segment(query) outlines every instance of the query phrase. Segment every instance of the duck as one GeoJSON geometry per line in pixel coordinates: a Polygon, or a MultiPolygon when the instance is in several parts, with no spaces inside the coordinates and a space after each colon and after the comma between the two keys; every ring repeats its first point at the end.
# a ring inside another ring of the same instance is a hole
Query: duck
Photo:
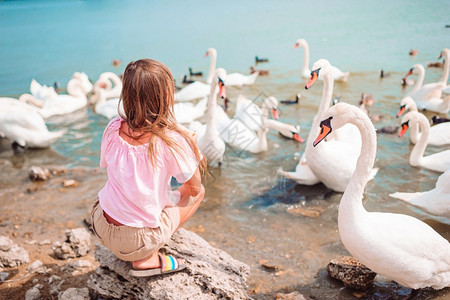
{"type": "Polygon", "coordinates": [[[194,72],[190,66],[189,68],[189,72],[190,76],[203,76],[203,73],[199,71],[200,72],[194,72]]]}
{"type": "Polygon", "coordinates": [[[258,72],[259,72],[260,77],[261,76],[265,76],[269,75],[270,71],[269,70],[257,69],[253,66],[251,66],[250,69],[250,74],[252,74],[258,72]]]}
{"type": "Polygon", "coordinates": [[[340,103],[331,107],[323,114],[320,129],[314,142],[315,150],[323,141],[327,134],[350,122],[357,126],[362,137],[362,145],[354,171],[341,199],[338,210],[338,229],[341,241],[349,253],[367,267],[378,274],[391,279],[408,288],[415,289],[429,287],[440,289],[450,286],[450,243],[429,225],[411,216],[396,213],[368,212],[363,205],[364,189],[371,175],[371,171],[375,162],[377,147],[377,140],[374,126],[366,114],[356,107],[345,103],[340,103]]]}
{"type": "Polygon", "coordinates": [[[36,98],[29,94],[23,94],[19,97],[19,101],[35,105],[38,109],[40,114],[44,119],[56,115],[62,115],[71,113],[84,107],[87,105],[87,95],[93,88],[92,84],[85,73],[75,72],[67,85],[67,95],[62,95],[58,94],[44,100],[36,98]]]}
{"type": "Polygon", "coordinates": [[[52,86],[41,85],[33,78],[30,84],[30,92],[35,98],[43,100],[50,98],[57,95],[57,92],[56,92],[54,87],[52,86]]]}
{"type": "Polygon", "coordinates": [[[19,148],[47,148],[64,134],[66,130],[52,131],[54,132],[49,131],[42,116],[31,106],[10,98],[2,98],[0,101],[0,132],[2,136],[8,139],[12,142],[12,146],[15,152],[17,152],[19,148]]]}
{"type": "Polygon", "coordinates": [[[107,86],[104,87],[105,91],[105,95],[106,99],[115,98],[119,98],[121,94],[122,88],[123,86],[121,78],[116,74],[112,72],[104,72],[102,73],[101,73],[98,79],[95,83],[93,88],[98,88],[98,85],[102,84],[107,86]]]}
{"type": "Polygon", "coordinates": [[[447,83],[450,67],[450,50],[446,48],[442,50],[440,57],[445,57],[445,62],[440,82],[429,83],[422,86],[425,72],[424,68],[421,64],[417,64],[404,76],[406,77],[417,72],[419,73],[419,79],[412,91],[406,95],[412,97],[416,103],[418,108],[422,110],[427,110],[445,114],[449,112],[450,108],[450,97],[442,98],[442,91],[447,87],[447,83]]]}
{"type": "Polygon", "coordinates": [[[295,104],[299,103],[299,101],[302,96],[300,93],[297,93],[294,100],[288,99],[278,101],[283,104],[295,104]]]}
{"type": "MultiPolygon", "coordinates": [[[[304,88],[309,89],[319,77],[319,72],[322,72],[324,82],[321,102],[317,113],[313,120],[310,132],[306,144],[306,148],[296,168],[295,172],[287,172],[280,169],[276,172],[281,175],[287,178],[293,179],[300,184],[311,185],[321,182],[331,189],[337,192],[344,192],[347,185],[355,169],[357,158],[361,149],[361,136],[355,132],[356,126],[349,124],[327,137],[327,140],[318,147],[313,148],[312,140],[317,134],[319,130],[319,123],[324,112],[330,105],[332,95],[333,85],[331,66],[327,59],[320,59],[314,63],[310,79],[304,88]]],[[[371,179],[377,174],[378,168],[371,170],[371,179]]]]}
{"type": "Polygon", "coordinates": [[[207,159],[208,164],[216,164],[221,165],[226,147],[225,142],[220,138],[216,123],[216,113],[218,105],[217,104],[217,93],[222,98],[226,98],[224,78],[226,78],[226,71],[222,68],[218,68],[214,73],[213,80],[210,87],[210,92],[208,97],[207,110],[207,122],[203,132],[197,132],[198,136],[198,146],[207,159]]]}
{"type": "Polygon", "coordinates": [[[359,104],[360,109],[366,113],[368,115],[372,122],[377,122],[382,121],[380,120],[384,118],[384,115],[380,114],[371,114],[368,109],[367,106],[372,106],[374,103],[373,95],[371,94],[367,95],[364,93],[362,93],[361,98],[359,104]]]}
{"type": "Polygon", "coordinates": [[[236,103],[236,108],[235,112],[234,119],[238,119],[248,127],[252,130],[257,131],[261,127],[263,122],[262,117],[267,117],[267,111],[270,110],[272,111],[272,116],[275,120],[279,118],[278,111],[278,101],[275,97],[271,96],[265,99],[261,107],[261,108],[253,101],[247,98],[241,94],[239,94],[236,103]]]}
{"type": "Polygon", "coordinates": [[[411,49],[409,53],[410,56],[414,56],[418,54],[420,52],[416,49],[411,49]]]}
{"type": "Polygon", "coordinates": [[[122,64],[122,60],[117,59],[113,59],[112,62],[113,66],[116,67],[120,66],[122,64]]]}
{"type": "Polygon", "coordinates": [[[205,83],[199,81],[195,81],[181,89],[175,93],[175,100],[179,102],[183,102],[190,101],[203,98],[208,96],[211,89],[211,84],[216,68],[217,52],[215,48],[208,48],[205,54],[205,57],[210,56],[210,61],[208,75],[205,83]]]}
{"type": "Polygon", "coordinates": [[[255,63],[259,63],[268,62],[269,60],[270,59],[264,58],[260,58],[257,56],[255,56],[255,63]]]}
{"type": "Polygon", "coordinates": [[[441,62],[437,61],[439,62],[428,62],[427,65],[428,68],[434,67],[439,68],[443,68],[444,64],[445,63],[441,62]]]}
{"type": "MultiPolygon", "coordinates": [[[[302,77],[305,78],[309,78],[310,76],[309,61],[309,46],[306,40],[304,39],[298,39],[295,44],[293,48],[295,49],[299,47],[303,48],[304,50],[303,65],[301,72],[302,77]]],[[[331,72],[333,72],[333,77],[334,81],[338,81],[347,82],[350,74],[349,72],[343,72],[335,66],[331,66],[331,72]]],[[[319,80],[323,80],[322,77],[319,77],[319,80]]]]}
{"type": "MultiPolygon", "coordinates": [[[[429,130],[428,143],[429,145],[440,146],[450,144],[450,123],[445,122],[430,127],[430,126],[427,120],[429,130]]],[[[401,100],[400,108],[396,116],[397,118],[401,116],[407,110],[416,112],[420,114],[414,101],[411,97],[407,96],[401,100]]],[[[416,144],[420,140],[421,134],[419,127],[419,123],[415,121],[415,125],[411,127],[410,139],[411,143],[416,144]]]]}
{"type": "Polygon", "coordinates": [[[391,73],[389,72],[385,72],[382,68],[380,71],[380,78],[383,78],[390,77],[391,73]]]}
{"type": "Polygon", "coordinates": [[[105,89],[107,83],[102,83],[94,87],[94,93],[90,99],[90,103],[95,105],[94,108],[95,113],[103,116],[108,119],[111,119],[119,115],[125,116],[124,110],[123,108],[123,104],[120,100],[120,98],[113,98],[107,99],[106,96],[107,91],[105,89]]]}
{"type": "Polygon", "coordinates": [[[396,192],[388,195],[394,198],[402,200],[414,206],[419,208],[428,213],[435,216],[449,218],[450,220],[450,169],[439,176],[434,189],[424,192],[406,193],[408,192],[396,192]]]}
{"type": "Polygon", "coordinates": [[[187,75],[184,75],[182,82],[182,83],[186,84],[190,84],[196,81],[194,80],[187,79],[187,75]]]}
{"type": "Polygon", "coordinates": [[[437,116],[438,115],[434,115],[432,118],[432,125],[440,124],[441,123],[450,122],[450,119],[437,116]]]}
{"type": "Polygon", "coordinates": [[[421,136],[411,151],[409,162],[411,166],[417,167],[421,167],[438,172],[444,172],[450,169],[450,150],[446,150],[426,156],[423,156],[428,143],[430,128],[427,118],[421,113],[415,111],[411,111],[403,116],[401,127],[398,137],[402,137],[409,127],[410,126],[414,128],[417,122],[420,126],[421,136]],[[412,125],[408,125],[410,121],[412,125]]]}

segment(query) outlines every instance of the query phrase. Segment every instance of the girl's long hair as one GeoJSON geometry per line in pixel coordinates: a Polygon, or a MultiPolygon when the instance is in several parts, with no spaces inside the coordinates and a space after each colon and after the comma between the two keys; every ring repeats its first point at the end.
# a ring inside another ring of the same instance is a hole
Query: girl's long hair
{"type": "Polygon", "coordinates": [[[183,136],[195,155],[196,159],[200,162],[199,167],[202,175],[206,174],[206,159],[201,159],[200,152],[194,141],[191,133],[179,125],[174,116],[173,105],[174,107],[174,90],[175,84],[171,73],[168,67],[162,63],[151,59],[140,59],[142,60],[133,61],[128,64],[123,75],[123,86],[120,99],[123,103],[124,114],[120,116],[127,121],[128,129],[127,136],[137,140],[150,133],[148,154],[153,166],[156,166],[156,139],[159,138],[165,143],[173,154],[177,153],[183,160],[186,156],[182,151],[181,146],[166,134],[172,130],[183,136]]]}

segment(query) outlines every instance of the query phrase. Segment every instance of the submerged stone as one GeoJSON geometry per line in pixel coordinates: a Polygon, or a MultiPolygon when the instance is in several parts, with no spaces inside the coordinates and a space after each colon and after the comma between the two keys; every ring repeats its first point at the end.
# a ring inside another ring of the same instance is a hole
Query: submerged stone
{"type": "Polygon", "coordinates": [[[343,257],[332,259],[327,267],[328,274],[333,278],[337,279],[343,282],[346,287],[353,289],[360,290],[364,290],[369,287],[372,283],[376,275],[377,274],[365,266],[360,262],[354,258],[346,256],[341,256],[343,257]]]}

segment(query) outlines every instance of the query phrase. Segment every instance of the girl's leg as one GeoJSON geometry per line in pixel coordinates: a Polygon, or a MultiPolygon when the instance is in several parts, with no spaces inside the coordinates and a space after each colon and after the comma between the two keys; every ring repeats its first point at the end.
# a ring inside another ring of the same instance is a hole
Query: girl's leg
{"type": "MultiPolygon", "coordinates": [[[[176,207],[179,209],[180,221],[179,225],[175,231],[179,229],[195,212],[198,208],[203,199],[205,194],[205,190],[203,186],[201,186],[201,190],[199,194],[195,197],[186,196],[182,198],[176,207]]],[[[150,256],[141,260],[131,262],[134,269],[142,269],[157,268],[161,267],[160,260],[159,261],[158,250],[150,256]]],[[[183,264],[185,261],[181,259],[178,259],[179,264],[183,264]]]]}

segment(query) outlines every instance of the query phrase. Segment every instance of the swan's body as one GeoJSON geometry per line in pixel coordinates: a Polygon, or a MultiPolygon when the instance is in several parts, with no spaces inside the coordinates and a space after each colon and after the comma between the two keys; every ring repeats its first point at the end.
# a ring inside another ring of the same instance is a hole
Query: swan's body
{"type": "Polygon", "coordinates": [[[86,106],[87,104],[87,99],[86,95],[92,90],[93,86],[85,73],[74,72],[74,74],[67,84],[67,95],[56,95],[50,98],[46,98],[45,100],[38,99],[29,94],[24,94],[19,97],[19,101],[30,103],[37,106],[42,117],[47,118],[54,115],[62,115],[71,113],[86,106]]]}
{"type": "Polygon", "coordinates": [[[255,71],[255,72],[249,75],[245,75],[240,73],[232,73],[228,75],[227,76],[227,86],[237,86],[250,85],[254,84],[255,81],[259,74],[259,71],[255,71]]]}
{"type": "Polygon", "coordinates": [[[35,109],[14,99],[6,99],[4,98],[0,100],[0,133],[5,137],[23,147],[38,148],[45,148],[49,146],[65,133],[63,131],[49,132],[43,118],[38,113],[35,109]]]}
{"type": "MultiPolygon", "coordinates": [[[[429,128],[428,144],[438,146],[450,144],[450,123],[445,123],[445,122],[433,126],[429,128]]],[[[398,113],[397,112],[397,117],[401,116],[404,111],[409,110],[418,112],[417,107],[414,101],[411,97],[407,96],[401,100],[400,109],[398,113]]],[[[421,134],[419,127],[419,123],[415,121],[415,125],[411,127],[410,137],[410,141],[415,144],[420,140],[421,134]]]]}
{"type": "MultiPolygon", "coordinates": [[[[318,112],[314,118],[307,142],[305,151],[298,164],[295,172],[286,172],[279,169],[279,173],[284,176],[295,180],[299,183],[308,185],[322,182],[329,188],[335,191],[342,192],[344,191],[356,166],[356,162],[361,146],[361,135],[353,133],[358,129],[355,126],[350,124],[335,132],[323,143],[313,150],[312,140],[319,130],[319,121],[321,120],[323,112],[330,106],[333,86],[333,82],[329,63],[326,59],[321,59],[316,62],[313,67],[315,69],[311,73],[311,80],[308,82],[309,88],[317,78],[319,70],[322,72],[324,81],[322,97],[318,112]]],[[[372,175],[375,176],[377,169],[374,169],[372,175]]]]}
{"type": "Polygon", "coordinates": [[[407,215],[366,211],[362,203],[364,189],[371,172],[376,156],[376,135],[374,126],[366,115],[356,107],[343,103],[339,103],[328,109],[323,116],[321,135],[315,141],[316,146],[326,132],[338,128],[344,124],[350,122],[358,126],[362,136],[362,146],[355,170],[340,202],[338,214],[338,226],[340,237],[346,249],[358,260],[376,273],[389,278],[407,287],[414,289],[429,287],[439,289],[450,286],[450,243],[427,224],[417,219],[407,215]]]}
{"type": "MultiPolygon", "coordinates": [[[[298,39],[295,45],[294,44],[294,48],[300,47],[304,49],[303,65],[302,68],[301,73],[302,77],[307,78],[311,77],[310,76],[311,71],[309,68],[309,46],[306,40],[304,39],[298,39]]],[[[345,82],[347,81],[350,74],[349,72],[342,72],[341,70],[334,66],[330,66],[334,81],[341,81],[345,82]]],[[[320,75],[318,79],[323,80],[323,79],[320,75]]]]}
{"type": "Polygon", "coordinates": [[[105,89],[105,95],[106,99],[115,98],[119,98],[121,94],[122,88],[122,82],[119,76],[112,72],[105,72],[101,74],[100,74],[99,78],[94,85],[94,89],[103,83],[106,85],[104,89],[105,89]]]}
{"type": "Polygon", "coordinates": [[[217,94],[220,89],[221,97],[225,97],[223,93],[222,95],[223,83],[220,87],[219,80],[222,82],[222,78],[226,77],[226,70],[220,68],[215,71],[208,99],[207,120],[206,129],[204,130],[204,134],[200,134],[200,132],[197,132],[198,136],[198,144],[199,148],[203,153],[206,157],[209,164],[218,163],[220,164],[222,161],[226,146],[223,140],[219,137],[219,133],[217,129],[216,123],[217,101],[217,94]]]}
{"type": "Polygon", "coordinates": [[[436,183],[435,188],[429,191],[425,192],[407,193],[401,192],[397,192],[389,195],[394,198],[400,199],[429,213],[433,215],[443,217],[450,218],[450,169],[440,175],[436,183]]]}
{"type": "Polygon", "coordinates": [[[95,104],[94,109],[96,113],[101,115],[108,119],[111,119],[119,115],[119,110],[123,116],[125,115],[122,102],[118,100],[121,98],[115,98],[107,99],[106,94],[109,92],[103,88],[106,85],[94,85],[94,95],[90,98],[90,102],[95,104]]]}
{"type": "Polygon", "coordinates": [[[174,103],[174,112],[176,120],[180,123],[190,123],[197,119],[201,117],[205,114],[208,97],[205,97],[196,104],[190,102],[174,103]]]}
{"type": "Polygon", "coordinates": [[[441,54],[445,59],[443,73],[439,82],[425,84],[422,87],[425,70],[423,66],[417,63],[412,70],[406,76],[413,74],[419,74],[419,78],[417,83],[414,89],[407,95],[412,97],[416,103],[418,108],[445,114],[449,112],[450,108],[450,98],[448,97],[442,99],[442,92],[447,86],[447,82],[449,74],[450,66],[450,49],[444,49],[441,54]]]}
{"type": "Polygon", "coordinates": [[[50,98],[57,95],[56,91],[55,91],[54,87],[39,84],[35,79],[32,79],[32,80],[30,84],[30,89],[31,95],[39,99],[44,100],[48,98],[50,98]]]}
{"type": "MultiPolygon", "coordinates": [[[[272,96],[267,98],[263,103],[261,108],[258,106],[251,100],[240,94],[236,101],[236,108],[235,112],[234,119],[238,119],[252,130],[257,131],[262,125],[263,111],[268,114],[268,109],[272,109],[274,116],[274,118],[278,118],[277,110],[278,102],[276,98],[272,96]]],[[[267,118],[267,115],[263,116],[267,118]]]]}
{"type": "Polygon", "coordinates": [[[421,134],[420,138],[415,145],[411,151],[410,157],[409,161],[411,166],[422,167],[438,172],[444,172],[450,169],[450,150],[446,150],[426,156],[423,155],[428,144],[427,139],[428,141],[429,136],[430,126],[428,121],[426,117],[422,114],[416,111],[409,111],[402,119],[402,128],[398,136],[402,136],[409,126],[410,121],[412,129],[418,123],[420,127],[421,134]]]}
{"type": "Polygon", "coordinates": [[[207,79],[205,83],[199,81],[195,81],[175,93],[175,100],[179,102],[191,101],[195,99],[203,98],[208,96],[211,89],[210,85],[213,79],[214,73],[216,69],[217,51],[213,48],[209,48],[204,56],[210,56],[210,61],[208,74],[207,79]]]}

